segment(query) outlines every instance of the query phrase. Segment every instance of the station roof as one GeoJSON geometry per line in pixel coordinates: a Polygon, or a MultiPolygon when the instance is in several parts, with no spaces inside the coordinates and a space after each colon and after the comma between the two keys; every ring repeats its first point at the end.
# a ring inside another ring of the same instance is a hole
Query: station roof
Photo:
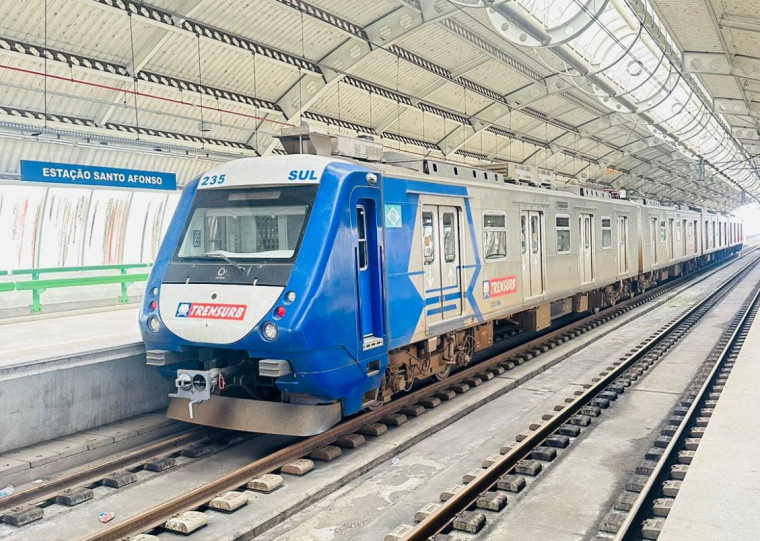
{"type": "Polygon", "coordinates": [[[514,161],[555,172],[558,183],[591,184],[655,198],[729,210],[760,196],[760,134],[760,0],[368,0],[151,0],[28,0],[0,3],[0,176],[17,175],[19,158],[175,171],[184,182],[224,160],[283,152],[275,136],[283,126],[305,123],[331,133],[373,135],[389,149],[495,168],[514,161]]]}

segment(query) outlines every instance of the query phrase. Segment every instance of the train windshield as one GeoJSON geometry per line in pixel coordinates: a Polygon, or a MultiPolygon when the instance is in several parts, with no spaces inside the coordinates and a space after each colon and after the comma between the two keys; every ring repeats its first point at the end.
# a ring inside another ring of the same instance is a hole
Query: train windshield
{"type": "Polygon", "coordinates": [[[280,186],[272,187],[237,189],[197,190],[182,240],[175,255],[175,261],[220,259],[232,264],[236,263],[257,262],[287,263],[295,260],[302,237],[305,224],[316,196],[317,186],[280,186]]]}

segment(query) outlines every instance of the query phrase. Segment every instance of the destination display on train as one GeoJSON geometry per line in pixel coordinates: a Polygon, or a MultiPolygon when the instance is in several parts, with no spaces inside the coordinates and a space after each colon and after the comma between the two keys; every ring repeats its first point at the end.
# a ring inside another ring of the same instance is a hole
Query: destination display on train
{"type": "Polygon", "coordinates": [[[126,169],[76,164],[21,160],[21,180],[26,181],[109,187],[140,189],[176,190],[176,173],[126,169]]]}

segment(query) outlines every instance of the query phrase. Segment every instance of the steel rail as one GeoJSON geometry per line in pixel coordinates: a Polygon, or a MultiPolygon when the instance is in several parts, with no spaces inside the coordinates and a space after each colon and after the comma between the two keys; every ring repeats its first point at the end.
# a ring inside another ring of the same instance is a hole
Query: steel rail
{"type": "Polygon", "coordinates": [[[650,495],[666,476],[665,466],[670,463],[676,449],[682,445],[685,431],[693,422],[698,407],[702,407],[703,399],[713,385],[716,373],[724,364],[726,360],[733,352],[739,336],[745,329],[746,324],[756,310],[760,299],[760,287],[757,287],[750,301],[742,306],[744,312],[726,344],[719,355],[710,372],[694,398],[682,421],[677,428],[661,457],[628,513],[627,517],[614,537],[614,541],[622,541],[637,533],[632,530],[637,525],[641,525],[647,508],[645,504],[651,500],[650,495]]]}
{"type": "MultiPolygon", "coordinates": [[[[379,421],[385,416],[390,415],[491,368],[511,358],[527,352],[591,323],[608,317],[611,313],[648,300],[695,278],[694,274],[681,277],[622,302],[599,313],[590,315],[562,328],[552,331],[453,374],[444,380],[404,395],[379,408],[348,419],[320,434],[306,438],[188,492],[120,522],[112,521],[107,530],[84,537],[81,541],[116,541],[125,537],[150,530],[161,525],[173,515],[200,507],[221,493],[239,488],[254,478],[277,469],[287,463],[305,456],[317,449],[331,443],[341,436],[355,432],[362,427],[379,421]]],[[[704,267],[703,272],[721,263],[728,263],[724,260],[704,267]]],[[[702,276],[699,281],[707,278],[702,276]]]]}
{"type": "Polygon", "coordinates": [[[101,462],[97,462],[74,472],[22,491],[18,491],[0,500],[0,517],[6,511],[18,506],[43,502],[55,497],[63,489],[79,485],[84,485],[99,481],[105,474],[143,462],[149,458],[171,452],[184,445],[205,437],[210,431],[205,427],[194,427],[188,431],[159,441],[126,453],[118,457],[101,462]]]}
{"type": "Polygon", "coordinates": [[[747,275],[760,261],[760,255],[740,269],[716,291],[696,304],[672,322],[667,327],[656,332],[657,336],[626,360],[621,362],[607,374],[578,394],[549,420],[543,420],[539,427],[509,451],[499,460],[483,471],[476,477],[403,536],[401,541],[424,541],[445,530],[459,514],[473,506],[480,495],[496,484],[499,478],[513,469],[519,461],[524,459],[549,436],[555,432],[568,420],[579,412],[592,398],[618,378],[660,343],[672,332],[728,289],[747,275]]]}

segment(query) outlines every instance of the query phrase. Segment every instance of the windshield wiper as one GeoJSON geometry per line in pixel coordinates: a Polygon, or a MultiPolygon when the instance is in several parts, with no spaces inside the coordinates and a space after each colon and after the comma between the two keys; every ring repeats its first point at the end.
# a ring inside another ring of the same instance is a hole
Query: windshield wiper
{"type": "Polygon", "coordinates": [[[204,257],[208,257],[221,258],[231,265],[235,266],[241,273],[245,273],[245,267],[241,264],[238,263],[231,258],[222,250],[215,251],[209,252],[204,253],[204,257]]]}

